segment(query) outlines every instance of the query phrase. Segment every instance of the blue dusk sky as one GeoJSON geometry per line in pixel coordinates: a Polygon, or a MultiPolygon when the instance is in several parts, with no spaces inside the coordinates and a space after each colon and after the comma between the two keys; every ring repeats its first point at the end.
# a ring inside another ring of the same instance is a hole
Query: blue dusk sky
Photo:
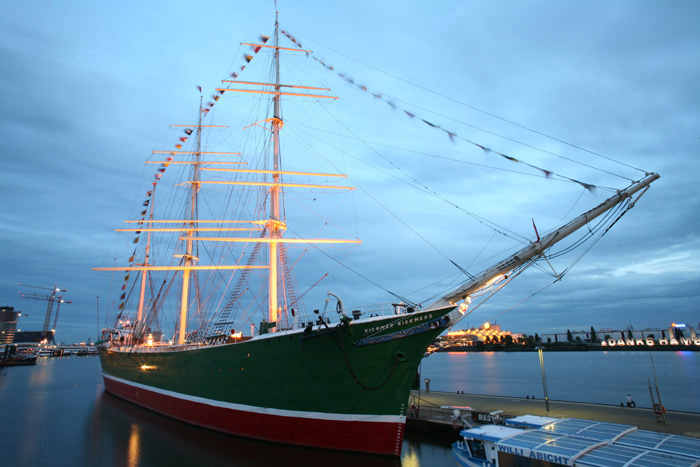
{"type": "MultiPolygon", "coordinates": [[[[321,2],[280,0],[280,25],[325,63],[368,90],[361,89],[302,54],[294,55],[283,81],[314,85],[310,78],[331,88],[338,101],[298,115],[294,104],[284,108],[283,148],[288,166],[297,167],[318,135],[337,136],[329,127],[341,128],[346,139],[339,145],[317,145],[328,165],[314,170],[342,169],[358,188],[331,220],[364,243],[336,253],[351,269],[333,266],[324,282],[305,296],[306,309],[322,308],[329,289],[350,305],[396,301],[387,291],[426,305],[437,292],[466,278],[457,266],[475,274],[515,250],[519,239],[534,238],[533,219],[540,234],[586,210],[650,171],[662,176],[584,257],[585,247],[525,272],[459,324],[458,329],[495,321],[508,331],[541,334],[583,329],[668,327],[671,322],[700,323],[700,96],[700,3],[693,1],[455,1],[412,2],[386,1],[321,2]],[[540,168],[599,187],[592,191],[555,176],[546,178],[540,168]],[[576,262],[561,281],[553,283],[552,270],[560,272],[576,262]],[[499,152],[530,164],[507,161],[499,152]],[[473,143],[495,150],[487,153],[473,143]]],[[[245,43],[274,32],[274,1],[27,1],[6,3],[0,16],[0,143],[2,158],[0,173],[0,303],[23,311],[20,330],[41,330],[47,302],[22,299],[18,293],[44,293],[17,283],[68,289],[57,327],[57,341],[77,342],[96,337],[106,318],[96,311],[108,309],[119,289],[110,285],[110,275],[91,268],[109,263],[117,229],[139,209],[152,168],[143,164],[153,150],[171,149],[176,137],[169,124],[194,123],[201,85],[206,98],[244,63],[245,43]]],[[[304,291],[321,275],[315,264],[296,273],[304,291]]],[[[210,118],[226,119],[217,102],[210,118]]],[[[281,46],[296,47],[283,35],[281,46]]],[[[236,105],[235,95],[221,99],[236,105]]]]}

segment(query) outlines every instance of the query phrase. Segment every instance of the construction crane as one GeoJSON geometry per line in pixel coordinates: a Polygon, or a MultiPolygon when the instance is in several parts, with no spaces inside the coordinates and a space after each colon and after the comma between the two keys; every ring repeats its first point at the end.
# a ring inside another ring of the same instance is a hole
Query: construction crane
{"type": "Polygon", "coordinates": [[[55,332],[56,325],[61,303],[72,303],[72,301],[67,301],[62,299],[62,295],[58,294],[62,292],[67,292],[67,289],[60,289],[57,284],[53,287],[46,287],[23,284],[19,283],[18,285],[22,287],[27,287],[50,290],[51,292],[45,295],[35,293],[33,294],[23,294],[19,292],[22,298],[41,300],[48,301],[46,314],[42,330],[42,336],[48,339],[50,321],[53,310],[54,303],[57,303],[57,307],[53,325],[52,333],[55,332]]]}

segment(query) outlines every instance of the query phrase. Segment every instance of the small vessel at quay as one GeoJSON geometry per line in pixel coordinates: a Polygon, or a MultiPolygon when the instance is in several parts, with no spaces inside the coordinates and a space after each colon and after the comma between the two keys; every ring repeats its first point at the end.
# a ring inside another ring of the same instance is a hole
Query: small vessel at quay
{"type": "Polygon", "coordinates": [[[29,366],[37,364],[37,355],[34,351],[17,350],[17,346],[8,344],[4,348],[3,352],[0,356],[0,367],[17,366],[29,366]]]}
{"type": "MultiPolygon", "coordinates": [[[[325,254],[323,247],[347,248],[362,242],[347,235],[313,237],[331,223],[323,222],[315,231],[305,230],[290,215],[291,195],[298,194],[298,203],[319,204],[315,193],[350,192],[355,188],[342,184],[346,176],[300,166],[304,154],[282,154],[282,102],[285,98],[321,100],[332,99],[328,88],[291,83],[282,79],[281,55],[294,53],[296,62],[312,55],[275,22],[274,34],[251,43],[247,63],[267,52],[270,66],[267,82],[243,81],[246,65],[226,79],[208,104],[201,102],[196,123],[178,126],[182,132],[175,150],[153,151],[158,170],[139,216],[118,232],[135,237],[133,254],[123,256],[124,264],[94,268],[125,274],[117,290],[111,325],[104,329],[98,347],[106,392],[178,420],[234,435],[304,446],[400,456],[411,388],[416,381],[418,366],[427,349],[440,333],[456,325],[467,313],[472,300],[482,300],[546,255],[556,243],[600,218],[610,225],[632,206],[659,175],[649,173],[594,208],[555,229],[477,275],[465,273],[465,279],[427,302],[414,303],[394,293],[389,304],[347,306],[337,291],[327,293],[326,303],[311,311],[306,310],[296,274],[313,253],[325,254]],[[231,141],[211,135],[224,126],[210,124],[210,110],[231,96],[241,96],[240,104],[252,104],[261,114],[251,114],[240,150],[211,150],[209,144],[215,140],[225,146],[231,141]],[[285,37],[291,40],[288,47],[279,41],[285,37]]],[[[314,287],[329,275],[327,271],[304,281],[314,287]]],[[[352,303],[359,302],[363,291],[355,288],[352,303]]],[[[310,209],[304,217],[315,217],[316,209],[310,209]]],[[[395,274],[421,274],[418,269],[395,274]]]]}
{"type": "Polygon", "coordinates": [[[632,467],[664,467],[668,466],[693,467],[700,465],[700,439],[683,436],[639,430],[634,426],[571,418],[559,419],[526,415],[505,420],[505,425],[487,425],[461,430],[462,440],[453,444],[453,455],[460,467],[501,467],[514,465],[543,466],[606,467],[621,465],[632,467]]]}

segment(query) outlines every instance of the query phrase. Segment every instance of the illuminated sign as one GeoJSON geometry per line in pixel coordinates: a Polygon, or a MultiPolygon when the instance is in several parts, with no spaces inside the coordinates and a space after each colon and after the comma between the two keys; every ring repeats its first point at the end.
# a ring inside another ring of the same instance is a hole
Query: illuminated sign
{"type": "Polygon", "coordinates": [[[642,339],[609,339],[601,342],[601,346],[607,346],[611,347],[616,346],[643,346],[666,345],[683,345],[688,346],[693,345],[700,346],[700,337],[688,338],[682,337],[678,339],[672,337],[669,339],[660,339],[656,341],[650,338],[642,339]]]}

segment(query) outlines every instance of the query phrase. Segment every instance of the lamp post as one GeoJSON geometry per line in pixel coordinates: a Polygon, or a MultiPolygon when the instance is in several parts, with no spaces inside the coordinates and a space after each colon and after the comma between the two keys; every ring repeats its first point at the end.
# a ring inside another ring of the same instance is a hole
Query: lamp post
{"type": "Polygon", "coordinates": [[[538,345],[538,351],[543,383],[544,395],[546,412],[550,411],[549,407],[549,403],[545,371],[543,357],[543,351],[542,342],[539,338],[538,345]]]}

